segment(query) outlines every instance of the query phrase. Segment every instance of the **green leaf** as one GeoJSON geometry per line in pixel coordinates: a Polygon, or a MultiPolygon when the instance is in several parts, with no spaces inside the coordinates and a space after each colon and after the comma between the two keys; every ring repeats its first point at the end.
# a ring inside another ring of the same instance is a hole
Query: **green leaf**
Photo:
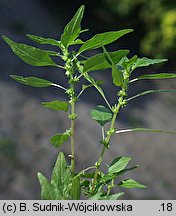
{"type": "Polygon", "coordinates": [[[100,200],[100,198],[102,194],[101,190],[102,188],[102,186],[100,186],[100,187],[96,193],[89,198],[89,200],[100,200]]]}
{"type": "Polygon", "coordinates": [[[147,79],[163,79],[176,78],[176,74],[172,73],[160,73],[158,74],[149,74],[143,75],[134,79],[130,81],[130,83],[134,82],[138,80],[147,79]]]}
{"type": "Polygon", "coordinates": [[[57,187],[60,196],[63,200],[72,198],[70,196],[70,194],[72,181],[71,174],[69,167],[67,165],[64,154],[61,151],[59,154],[56,162],[52,173],[51,183],[56,189],[57,187]]]}
{"type": "Polygon", "coordinates": [[[48,50],[43,50],[50,56],[59,56],[59,53],[54,51],[48,50]]]}
{"type": "Polygon", "coordinates": [[[106,182],[106,184],[110,182],[111,181],[116,178],[116,175],[113,173],[109,173],[105,175],[100,179],[101,184],[102,183],[105,184],[106,182]]]}
{"type": "Polygon", "coordinates": [[[104,56],[108,64],[112,67],[112,62],[113,62],[111,57],[110,56],[108,52],[104,46],[102,46],[104,54],[104,56]]]}
{"type": "Polygon", "coordinates": [[[137,164],[136,166],[125,169],[123,169],[120,171],[116,173],[109,173],[105,175],[101,178],[103,180],[100,182],[105,183],[106,183],[106,184],[110,182],[110,181],[114,179],[114,181],[117,177],[118,176],[123,174],[134,169],[138,168],[139,167],[137,164]]]}
{"type": "MultiPolygon", "coordinates": [[[[109,68],[110,68],[110,66],[107,61],[104,55],[104,53],[100,53],[102,54],[98,54],[92,57],[85,61],[84,67],[83,69],[83,73],[86,72],[98,70],[103,70],[109,68]]],[[[110,52],[109,54],[114,63],[116,64],[125,56],[130,52],[127,50],[121,50],[114,52],[110,52]]]]}
{"type": "Polygon", "coordinates": [[[61,37],[61,43],[66,47],[67,47],[75,41],[75,40],[79,35],[81,31],[81,22],[83,15],[85,6],[81,6],[76,13],[69,23],[65,26],[64,31],[61,37]]]}
{"type": "Polygon", "coordinates": [[[94,49],[101,47],[104,45],[110,44],[111,43],[115,41],[124,35],[133,31],[132,29],[124,29],[126,30],[114,31],[102,33],[96,35],[92,38],[86,41],[80,48],[78,52],[79,54],[87,50],[94,49]]]}
{"type": "Polygon", "coordinates": [[[91,111],[91,115],[92,119],[93,119],[98,122],[101,126],[104,126],[106,123],[111,121],[112,119],[112,114],[111,110],[110,110],[105,107],[101,105],[98,106],[94,109],[91,111]]]}
{"type": "Polygon", "coordinates": [[[131,159],[130,157],[119,157],[114,160],[113,161],[110,166],[108,170],[108,173],[117,173],[123,170],[127,165],[131,159]]]}
{"type": "Polygon", "coordinates": [[[72,181],[71,196],[73,200],[79,200],[80,198],[81,193],[80,178],[78,177],[74,177],[72,180],[72,181]]]}
{"type": "Polygon", "coordinates": [[[105,48],[104,46],[103,49],[105,58],[109,64],[112,68],[112,73],[113,83],[117,86],[121,86],[123,82],[123,75],[121,71],[117,68],[116,64],[111,57],[105,48]]]}
{"type": "Polygon", "coordinates": [[[136,54],[134,57],[133,55],[133,57],[129,59],[126,57],[125,57],[119,62],[118,66],[119,66],[126,69],[129,73],[130,72],[135,69],[133,69],[133,68],[138,58],[136,54]]]}
{"type": "Polygon", "coordinates": [[[126,179],[128,180],[124,180],[119,183],[119,186],[123,188],[146,188],[146,186],[141,184],[136,181],[132,179],[126,179]]]}
{"type": "Polygon", "coordinates": [[[135,69],[141,67],[145,67],[151,65],[160,63],[165,62],[168,60],[166,59],[150,59],[146,57],[142,57],[144,58],[138,58],[133,67],[133,69],[135,69]]]}
{"type": "Polygon", "coordinates": [[[120,198],[124,193],[122,191],[121,193],[113,194],[114,195],[109,195],[101,197],[100,196],[100,200],[116,200],[120,198]]]}
{"type": "Polygon", "coordinates": [[[44,176],[40,173],[38,173],[38,177],[41,187],[41,196],[43,200],[55,200],[56,198],[55,191],[53,185],[50,184],[50,183],[45,176],[44,176]]]}
{"type": "Polygon", "coordinates": [[[123,78],[122,72],[120,71],[114,63],[112,63],[112,76],[114,85],[118,86],[122,86],[123,78]]]}
{"type": "Polygon", "coordinates": [[[31,40],[36,42],[40,44],[52,45],[55,46],[60,47],[61,46],[61,42],[54,39],[48,38],[44,38],[39,36],[28,34],[26,36],[31,39],[31,40]]]}
{"type": "Polygon", "coordinates": [[[33,66],[56,66],[56,65],[50,57],[48,53],[45,51],[41,49],[37,48],[24,44],[14,42],[9,38],[5,36],[2,36],[3,38],[6,42],[11,48],[14,53],[25,62],[33,66]]]}
{"type": "Polygon", "coordinates": [[[47,108],[49,108],[55,110],[62,110],[66,112],[68,112],[69,104],[68,102],[65,102],[58,100],[50,102],[42,102],[42,105],[47,108]]]}
{"type": "Polygon", "coordinates": [[[118,176],[121,175],[127,172],[137,168],[140,166],[138,165],[132,167],[125,169],[124,169],[114,175],[118,176]]]}
{"type": "Polygon", "coordinates": [[[127,101],[129,101],[137,98],[141,96],[148,95],[146,94],[160,93],[169,93],[170,92],[171,93],[176,92],[176,90],[148,90],[146,91],[145,91],[136,95],[133,96],[127,99],[127,101]]]}
{"type": "Polygon", "coordinates": [[[87,74],[89,73],[83,73],[84,76],[86,80],[90,82],[98,91],[101,95],[107,104],[110,109],[111,109],[111,107],[107,99],[106,98],[106,97],[102,89],[99,85],[94,79],[92,79],[94,78],[89,75],[87,74]]]}
{"type": "Polygon", "coordinates": [[[118,134],[130,132],[147,132],[156,133],[171,134],[176,134],[176,132],[170,131],[166,131],[154,129],[146,128],[133,128],[131,129],[127,129],[116,131],[116,134],[118,134]]]}
{"type": "Polygon", "coordinates": [[[34,87],[48,87],[52,85],[53,83],[47,80],[41,78],[33,77],[26,77],[14,75],[10,75],[10,77],[18,82],[23,83],[21,84],[28,85],[34,87]]]}
{"type": "Polygon", "coordinates": [[[90,183],[88,180],[85,180],[81,181],[81,187],[89,187],[90,183]]]}
{"type": "Polygon", "coordinates": [[[84,41],[80,40],[82,39],[78,39],[74,41],[70,44],[73,45],[85,44],[84,43],[84,41]]]}
{"type": "Polygon", "coordinates": [[[68,131],[64,132],[66,133],[61,134],[57,134],[50,138],[50,140],[51,144],[55,146],[55,147],[59,147],[65,142],[69,139],[70,135],[68,131]]]}
{"type": "Polygon", "coordinates": [[[82,171],[79,175],[83,178],[89,178],[93,179],[95,174],[95,172],[89,173],[82,173],[82,171]]]}

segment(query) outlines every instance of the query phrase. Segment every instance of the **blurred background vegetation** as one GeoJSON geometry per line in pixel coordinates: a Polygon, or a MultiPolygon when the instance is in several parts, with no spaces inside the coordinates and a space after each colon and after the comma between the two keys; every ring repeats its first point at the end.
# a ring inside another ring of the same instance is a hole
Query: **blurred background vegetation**
{"type": "MultiPolygon", "coordinates": [[[[112,25],[118,25],[122,27],[127,25],[128,26],[135,29],[136,33],[139,37],[137,49],[143,55],[154,57],[160,57],[167,56],[174,61],[176,49],[176,2],[169,0],[102,0],[100,4],[100,8],[102,15],[104,12],[104,24],[114,23],[112,25]],[[106,16],[108,18],[106,21],[106,16]]],[[[130,43],[134,45],[137,43],[130,43]]]]}
{"type": "Polygon", "coordinates": [[[85,4],[87,9],[86,14],[86,21],[83,21],[88,25],[86,26],[91,26],[91,31],[97,32],[101,32],[108,29],[118,29],[131,27],[135,30],[135,35],[131,38],[129,43],[131,49],[136,51],[140,54],[152,57],[168,57],[175,65],[176,43],[176,2],[172,0],[103,0],[71,1],[60,1],[54,0],[50,2],[42,0],[40,1],[49,4],[50,9],[55,12],[56,17],[58,13],[58,8],[62,7],[64,11],[64,17],[69,17],[73,13],[69,13],[74,10],[81,4],[85,4]]]}
{"type": "MultiPolygon", "coordinates": [[[[154,58],[168,58],[168,63],[155,67],[136,72],[143,73],[156,71],[165,72],[176,72],[176,1],[170,0],[78,0],[74,1],[68,0],[14,0],[10,1],[0,0],[0,33],[8,36],[17,41],[35,44],[24,38],[26,33],[49,37],[57,38],[61,35],[63,28],[71,18],[80,5],[85,4],[86,8],[82,26],[91,30],[82,36],[85,40],[100,32],[130,28],[136,31],[126,36],[109,46],[108,50],[125,49],[130,49],[131,56],[135,54],[154,58]]],[[[56,68],[37,68],[27,65],[15,56],[0,38],[0,69],[1,73],[0,88],[0,199],[40,199],[40,193],[36,174],[39,170],[49,177],[58,151],[49,144],[48,138],[55,133],[64,131],[69,125],[64,115],[42,108],[39,102],[46,100],[58,99],[58,92],[54,89],[36,89],[18,84],[10,80],[9,75],[14,74],[28,76],[37,76],[53,80],[58,80],[64,83],[65,79],[63,74],[59,73],[56,68]]],[[[125,199],[176,199],[176,174],[175,170],[176,158],[176,147],[175,136],[151,135],[143,133],[113,138],[113,145],[105,157],[108,163],[115,157],[121,155],[134,157],[134,165],[139,163],[141,167],[131,177],[149,186],[147,190],[135,190],[127,191],[125,199]],[[115,143],[119,142],[118,149],[115,143]]],[[[147,97],[132,103],[122,112],[118,126],[122,128],[127,127],[136,127],[140,126],[171,130],[176,130],[176,96],[165,94],[161,96],[147,97]]],[[[99,139],[97,126],[89,117],[90,110],[96,105],[103,103],[95,89],[90,89],[84,96],[76,112],[80,112],[80,117],[77,121],[77,131],[82,131],[78,133],[77,144],[77,163],[81,169],[95,162],[101,145],[96,144],[99,139]]],[[[130,89],[133,94],[148,88],[176,88],[175,80],[174,81],[148,82],[144,81],[137,83],[130,89]]],[[[114,89],[111,83],[110,73],[104,72],[94,74],[99,78],[105,80],[104,88],[111,102],[114,89]]],[[[60,149],[69,154],[69,144],[60,149]]]]}

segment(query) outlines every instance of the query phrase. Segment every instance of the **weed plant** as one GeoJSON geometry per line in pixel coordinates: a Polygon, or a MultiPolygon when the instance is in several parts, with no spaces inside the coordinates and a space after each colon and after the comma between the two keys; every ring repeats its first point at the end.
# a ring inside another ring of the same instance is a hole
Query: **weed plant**
{"type": "Polygon", "coordinates": [[[65,101],[58,100],[41,103],[43,107],[52,109],[58,111],[66,112],[70,123],[70,128],[66,129],[62,134],[57,134],[51,137],[50,141],[52,145],[58,148],[69,140],[70,144],[71,154],[69,155],[70,163],[67,164],[65,155],[61,151],[59,154],[52,172],[51,180],[49,180],[42,174],[38,172],[38,177],[41,187],[41,195],[42,199],[53,200],[69,200],[71,199],[78,200],[83,197],[94,200],[115,200],[124,194],[120,188],[145,188],[146,186],[132,179],[119,180],[119,176],[124,174],[137,168],[138,166],[126,168],[132,157],[120,157],[114,158],[110,164],[106,166],[106,172],[102,171],[102,163],[105,153],[111,146],[111,136],[117,136],[122,133],[127,133],[135,131],[140,131],[175,134],[175,132],[164,131],[145,128],[135,128],[120,130],[115,129],[115,123],[119,115],[120,110],[127,106],[129,102],[139,97],[149,94],[161,92],[176,92],[176,90],[148,90],[128,98],[128,90],[129,86],[138,81],[146,79],[150,80],[175,78],[176,74],[172,73],[162,73],[141,75],[133,79],[130,77],[135,69],[145,67],[151,65],[165,62],[168,59],[150,59],[145,57],[140,58],[136,55],[131,58],[128,58],[129,50],[119,50],[112,52],[107,51],[107,45],[132,32],[132,29],[125,29],[97,34],[86,41],[80,40],[80,35],[87,32],[89,29],[81,29],[81,22],[85,7],[81,6],[71,20],[65,27],[62,35],[59,40],[27,34],[26,36],[37,43],[44,45],[51,45],[51,50],[41,49],[24,44],[15,42],[6,36],[2,37],[17,56],[29,65],[36,66],[46,66],[57,67],[59,71],[64,73],[68,81],[64,86],[59,83],[54,83],[48,80],[36,77],[27,77],[11,75],[11,78],[25,85],[36,87],[57,87],[59,91],[64,91],[66,96],[65,101]],[[76,112],[76,106],[79,106],[79,100],[85,90],[93,87],[96,89],[104,100],[107,106],[99,105],[91,110],[91,117],[99,124],[102,137],[100,141],[102,148],[96,162],[90,167],[84,169],[77,173],[75,171],[75,137],[76,135],[75,130],[76,118],[80,114],[76,112]],[[113,105],[110,103],[101,86],[102,82],[94,79],[92,75],[94,71],[100,71],[106,69],[110,69],[112,74],[112,83],[116,88],[116,100],[113,105]],[[101,52],[90,57],[86,56],[86,51],[96,49],[100,48],[101,52]],[[62,65],[58,64],[55,59],[62,59],[62,65]],[[53,46],[58,48],[57,52],[52,50],[53,46]],[[75,45],[80,47],[75,52],[75,45]],[[82,80],[87,81],[86,85],[81,82],[82,80]],[[115,187],[116,193],[112,191],[115,187]]]}

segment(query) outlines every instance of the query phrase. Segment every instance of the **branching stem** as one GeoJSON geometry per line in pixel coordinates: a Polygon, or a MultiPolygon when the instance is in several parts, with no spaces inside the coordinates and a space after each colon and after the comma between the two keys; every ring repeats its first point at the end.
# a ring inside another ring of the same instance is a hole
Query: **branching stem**
{"type": "MultiPolygon", "coordinates": [[[[98,173],[99,173],[99,169],[101,165],[103,158],[104,155],[107,147],[105,146],[107,145],[104,145],[102,150],[98,161],[97,164],[94,176],[92,187],[92,195],[94,192],[97,181],[98,173]]],[[[123,101],[123,97],[122,95],[119,99],[118,106],[117,104],[116,113],[115,111],[111,122],[110,129],[111,130],[115,129],[114,128],[116,119],[118,115],[120,109],[122,105],[121,101],[122,102],[123,101]]],[[[109,143],[110,139],[112,135],[113,134],[109,133],[104,140],[106,140],[106,143],[109,143]]]]}

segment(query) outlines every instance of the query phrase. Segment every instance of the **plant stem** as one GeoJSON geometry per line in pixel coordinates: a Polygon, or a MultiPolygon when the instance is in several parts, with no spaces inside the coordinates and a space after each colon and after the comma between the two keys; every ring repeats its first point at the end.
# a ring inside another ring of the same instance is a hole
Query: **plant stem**
{"type": "Polygon", "coordinates": [[[75,163],[75,151],[74,147],[75,143],[75,120],[76,116],[75,111],[75,91],[75,83],[76,83],[73,78],[74,77],[74,73],[73,58],[72,60],[69,56],[69,51],[65,48],[62,50],[63,54],[63,60],[65,61],[65,65],[64,69],[66,70],[66,74],[69,79],[69,85],[70,85],[68,90],[69,90],[68,94],[70,102],[71,108],[70,114],[69,117],[71,120],[71,129],[70,133],[71,143],[71,172],[74,177],[75,163]]]}
{"type": "MultiPolygon", "coordinates": [[[[75,154],[74,150],[75,140],[75,118],[71,118],[71,156],[72,154],[71,159],[71,170],[72,174],[74,174],[75,166],[75,154]]],[[[73,117],[75,114],[75,105],[74,94],[71,99],[71,116],[73,117]]],[[[74,93],[75,90],[75,87],[73,83],[71,86],[74,93]]]]}
{"type": "MultiPolygon", "coordinates": [[[[103,159],[103,157],[107,147],[105,146],[107,145],[104,145],[102,150],[98,161],[97,164],[94,176],[94,178],[92,186],[92,195],[93,193],[94,192],[97,181],[98,173],[99,173],[99,169],[103,159]]],[[[111,130],[115,129],[114,128],[115,122],[117,117],[122,104],[120,103],[123,101],[123,97],[122,95],[119,99],[119,102],[116,109],[116,113],[115,111],[111,122],[110,129],[111,130]]],[[[105,139],[107,144],[108,142],[109,144],[110,139],[112,135],[110,132],[105,139]]]]}

